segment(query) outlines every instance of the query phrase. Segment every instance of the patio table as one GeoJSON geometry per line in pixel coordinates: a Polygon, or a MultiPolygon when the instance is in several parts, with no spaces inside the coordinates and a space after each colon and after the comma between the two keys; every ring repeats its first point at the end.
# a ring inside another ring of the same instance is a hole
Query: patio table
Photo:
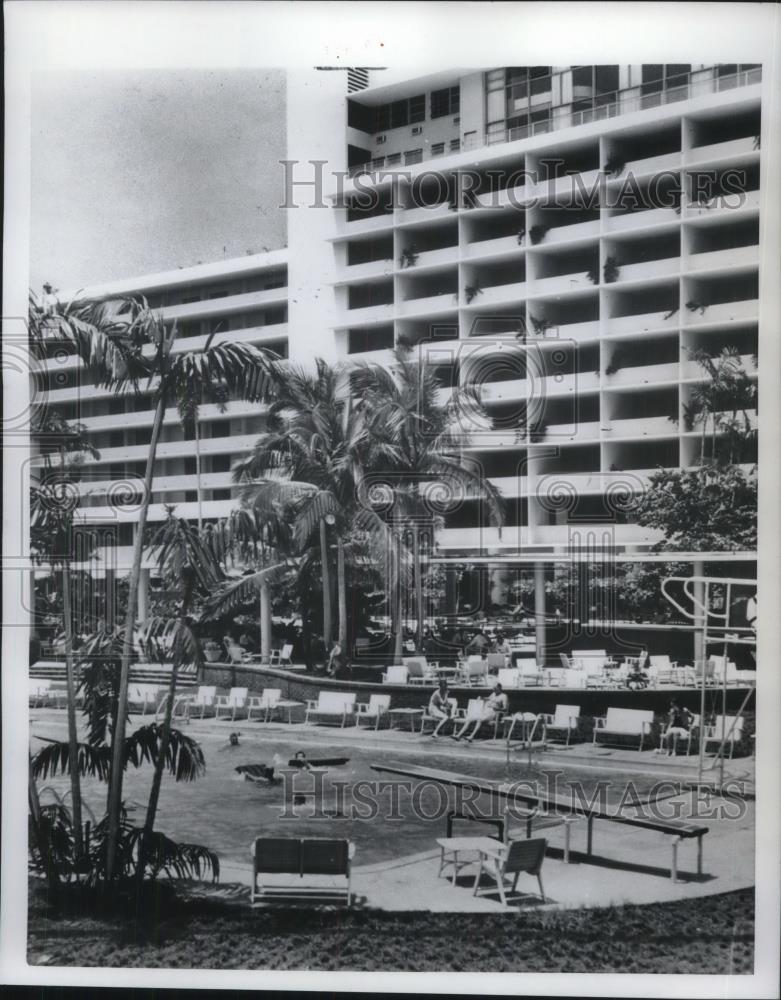
{"type": "Polygon", "coordinates": [[[489,837],[481,837],[462,837],[438,838],[437,843],[441,849],[440,868],[437,876],[440,877],[446,866],[451,865],[453,869],[452,876],[452,884],[455,885],[458,871],[462,868],[482,859],[482,857],[493,858],[496,863],[505,849],[505,845],[499,841],[489,837]],[[459,860],[459,854],[478,854],[477,858],[472,857],[466,860],[459,860]]]}
{"type": "Polygon", "coordinates": [[[389,710],[388,714],[391,716],[391,728],[397,728],[401,728],[400,723],[405,718],[409,719],[410,731],[415,732],[416,719],[422,717],[425,710],[422,708],[398,708],[389,710]],[[394,717],[397,721],[397,725],[394,727],[394,717]]]}

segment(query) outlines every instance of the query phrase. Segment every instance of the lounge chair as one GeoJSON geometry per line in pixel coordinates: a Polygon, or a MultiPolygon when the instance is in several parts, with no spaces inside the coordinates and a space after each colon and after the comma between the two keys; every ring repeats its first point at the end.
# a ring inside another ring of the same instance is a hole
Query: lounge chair
{"type": "Polygon", "coordinates": [[[160,686],[147,683],[136,683],[128,686],[128,707],[131,712],[139,712],[143,717],[149,710],[152,714],[156,713],[158,704],[160,700],[161,690],[160,686]]]}
{"type": "Polygon", "coordinates": [[[348,720],[354,721],[356,692],[320,691],[317,701],[308,699],[304,723],[308,723],[313,716],[316,721],[338,723],[343,728],[348,720]]]}
{"type": "Polygon", "coordinates": [[[729,746],[729,758],[732,759],[735,743],[742,738],[744,720],[743,716],[725,716],[717,715],[713,724],[703,728],[701,737],[706,751],[710,745],[715,743],[720,745],[722,741],[722,730],[723,730],[725,744],[729,746]]]}
{"type": "Polygon", "coordinates": [[[436,669],[438,663],[428,664],[426,657],[403,657],[403,665],[407,668],[408,676],[407,683],[424,684],[431,683],[436,680],[436,669]]]}
{"type": "Polygon", "coordinates": [[[267,722],[271,713],[281,698],[281,689],[264,689],[261,695],[254,695],[250,697],[247,709],[247,722],[252,721],[252,712],[255,710],[263,713],[263,721],[267,722]]]}
{"type": "Polygon", "coordinates": [[[487,672],[487,661],[478,655],[470,655],[465,664],[461,665],[457,679],[457,681],[469,686],[480,686],[486,684],[487,672]]]}
{"type": "Polygon", "coordinates": [[[229,643],[227,647],[228,662],[234,664],[247,662],[251,658],[243,648],[236,643],[229,643]]]}
{"type": "Polygon", "coordinates": [[[606,742],[622,742],[627,739],[639,738],[638,750],[642,750],[645,737],[651,735],[651,728],[655,714],[651,711],[610,707],[605,717],[594,718],[593,745],[598,745],[598,737],[604,737],[606,742]]]}
{"type": "Polygon", "coordinates": [[[677,661],[671,661],[669,655],[655,655],[649,657],[650,664],[648,671],[649,680],[654,686],[658,686],[662,684],[673,684],[675,680],[674,672],[678,667],[677,661]]]}
{"type": "Polygon", "coordinates": [[[215,702],[215,718],[218,719],[229,716],[232,722],[236,719],[237,715],[246,712],[249,698],[247,687],[235,687],[230,690],[229,695],[217,695],[215,702]]]}
{"type": "Polygon", "coordinates": [[[388,667],[382,677],[383,683],[407,684],[408,680],[408,667],[400,665],[393,665],[388,667]]]}
{"type": "Polygon", "coordinates": [[[521,675],[521,686],[541,686],[543,682],[543,673],[538,666],[536,660],[532,658],[524,658],[516,660],[516,666],[519,670],[521,675]]]}
{"type": "Polygon", "coordinates": [[[667,727],[660,733],[660,741],[659,752],[669,751],[670,747],[670,741],[672,741],[672,749],[673,755],[677,753],[678,744],[682,742],[686,744],[686,754],[689,755],[691,748],[693,737],[699,729],[700,725],[700,715],[694,714],[688,731],[669,733],[667,727]]]}
{"type": "MultiPolygon", "coordinates": [[[[483,720],[483,713],[485,709],[485,701],[481,698],[469,699],[466,710],[459,710],[459,716],[458,720],[460,732],[465,732],[466,725],[482,720],[484,722],[491,722],[487,719],[483,720]]],[[[499,726],[503,721],[503,715],[500,713],[496,713],[494,719],[494,731],[493,738],[496,739],[498,734],[499,726]]],[[[473,733],[473,737],[477,736],[483,726],[479,726],[473,733]]]]}
{"type": "Polygon", "coordinates": [[[497,683],[501,684],[503,689],[508,690],[518,689],[521,685],[521,673],[519,669],[513,668],[503,668],[498,671],[496,679],[497,683]]]}
{"type": "Polygon", "coordinates": [[[502,653],[488,653],[486,657],[486,664],[487,672],[492,674],[506,667],[506,656],[502,653]]]}
{"type": "Polygon", "coordinates": [[[480,879],[483,872],[487,872],[495,881],[502,904],[507,904],[504,886],[504,881],[508,876],[512,877],[512,893],[516,892],[518,878],[521,873],[528,873],[537,877],[541,900],[545,903],[545,898],[541,874],[547,843],[545,838],[515,840],[508,845],[497,845],[500,851],[498,857],[481,853],[479,867],[475,880],[473,894],[478,895],[480,879]]]}
{"type": "Polygon", "coordinates": [[[555,714],[547,714],[543,716],[545,723],[545,737],[547,742],[550,734],[563,734],[565,745],[569,745],[572,733],[577,731],[578,721],[580,714],[580,705],[562,705],[556,704],[555,714]]]}
{"type": "MultiPolygon", "coordinates": [[[[444,720],[437,716],[430,715],[428,711],[427,705],[421,718],[421,724],[420,733],[424,735],[426,725],[430,723],[436,729],[437,725],[444,720]]],[[[451,706],[451,714],[450,718],[452,723],[463,722],[462,713],[459,713],[456,698],[449,698],[448,701],[451,706]]]]}
{"type": "Polygon", "coordinates": [[[271,651],[270,658],[270,665],[280,665],[283,663],[291,664],[291,658],[293,650],[293,644],[289,643],[284,645],[279,649],[275,649],[271,651]]]}
{"type": "Polygon", "coordinates": [[[29,707],[34,708],[39,707],[43,707],[47,704],[49,697],[49,690],[52,684],[51,679],[45,679],[29,678],[29,707]]]}
{"type": "Polygon", "coordinates": [[[356,724],[360,725],[362,721],[373,723],[375,730],[379,729],[380,721],[389,712],[391,700],[391,695],[382,695],[372,694],[368,703],[359,703],[356,707],[356,724]]]}
{"type": "Polygon", "coordinates": [[[188,715],[191,717],[197,715],[198,718],[203,719],[206,714],[214,714],[216,711],[217,686],[199,686],[197,692],[188,707],[188,715]]]}
{"type": "Polygon", "coordinates": [[[252,845],[253,865],[253,881],[251,891],[251,903],[275,897],[284,898],[299,897],[329,901],[342,898],[350,907],[352,901],[351,882],[351,862],[355,852],[355,845],[346,840],[286,838],[266,838],[258,837],[252,845]],[[263,875],[297,876],[298,881],[293,882],[289,879],[282,885],[258,884],[258,877],[263,875]],[[326,876],[346,881],[335,886],[331,884],[312,884],[312,877],[326,876]]]}

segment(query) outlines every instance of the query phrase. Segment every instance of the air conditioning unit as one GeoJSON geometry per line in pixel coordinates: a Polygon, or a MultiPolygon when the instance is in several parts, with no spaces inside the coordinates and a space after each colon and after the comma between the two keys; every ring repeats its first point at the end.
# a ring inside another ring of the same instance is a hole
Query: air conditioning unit
{"type": "Polygon", "coordinates": [[[418,135],[419,135],[423,132],[422,126],[413,126],[411,132],[413,136],[418,135]]]}
{"type": "Polygon", "coordinates": [[[376,137],[376,142],[379,146],[379,144],[384,144],[386,141],[386,136],[384,135],[380,135],[376,137]]]}
{"type": "Polygon", "coordinates": [[[453,125],[459,125],[460,123],[460,116],[455,116],[453,119],[453,125]]]}

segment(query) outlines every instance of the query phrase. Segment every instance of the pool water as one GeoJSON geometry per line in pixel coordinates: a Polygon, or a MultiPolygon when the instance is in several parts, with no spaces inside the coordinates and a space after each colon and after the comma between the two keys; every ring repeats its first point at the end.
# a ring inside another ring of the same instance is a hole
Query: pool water
{"type": "MultiPolygon", "coordinates": [[[[552,789],[555,776],[557,794],[569,796],[572,785],[578,782],[584,795],[591,797],[601,781],[608,805],[647,796],[653,785],[654,777],[617,772],[530,766],[525,756],[507,763],[503,758],[487,759],[479,750],[473,759],[466,755],[448,755],[430,743],[389,750],[318,742],[310,733],[305,742],[271,732],[241,735],[238,746],[231,746],[225,738],[202,733],[199,738],[206,760],[206,774],[194,782],[178,783],[165,776],[155,827],[177,841],[201,844],[215,851],[223,862],[250,864],[252,843],[257,836],[347,837],[356,843],[356,864],[363,865],[392,860],[434,848],[436,838],[446,836],[446,813],[456,805],[456,789],[373,771],[371,765],[392,764],[439,768],[488,780],[515,781],[552,789]],[[287,761],[303,748],[308,759],[346,757],[348,763],[310,771],[288,769],[287,761]],[[283,780],[254,782],[235,772],[236,765],[267,764],[283,770],[283,780]],[[395,803],[389,783],[398,783],[395,803]]],[[[142,825],[152,776],[152,767],[126,771],[123,792],[131,822],[142,825]]],[[[104,813],[106,785],[88,778],[83,785],[83,797],[98,817],[104,813]]],[[[482,815],[497,815],[489,796],[479,795],[470,806],[482,815]]],[[[494,834],[494,828],[464,823],[457,826],[458,834],[494,834]]],[[[68,787],[68,777],[41,782],[62,794],[68,787]]],[[[509,826],[521,826],[519,818],[509,826]]]]}

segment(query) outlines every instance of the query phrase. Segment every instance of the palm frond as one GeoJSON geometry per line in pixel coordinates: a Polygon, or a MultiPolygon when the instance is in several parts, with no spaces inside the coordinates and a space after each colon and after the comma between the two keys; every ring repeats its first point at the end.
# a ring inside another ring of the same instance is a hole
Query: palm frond
{"type": "MultiPolygon", "coordinates": [[[[31,762],[33,777],[45,780],[58,774],[70,774],[69,751],[68,741],[61,742],[41,737],[37,738],[46,740],[46,745],[33,755],[31,762]]],[[[108,780],[111,759],[109,746],[78,743],[77,748],[77,767],[80,775],[96,777],[104,781],[108,780]]]]}
{"type": "MultiPolygon", "coordinates": [[[[177,729],[171,728],[165,754],[164,767],[178,781],[192,781],[205,772],[205,760],[202,749],[197,742],[177,729]]],[[[125,766],[130,765],[138,767],[145,763],[155,764],[158,758],[163,727],[153,723],[141,727],[126,737],[123,752],[125,766]]]]}
{"type": "Polygon", "coordinates": [[[202,620],[215,619],[253,600],[257,595],[262,585],[274,582],[297,570],[300,564],[299,559],[288,559],[246,575],[225,584],[205,602],[202,614],[202,620]]]}

